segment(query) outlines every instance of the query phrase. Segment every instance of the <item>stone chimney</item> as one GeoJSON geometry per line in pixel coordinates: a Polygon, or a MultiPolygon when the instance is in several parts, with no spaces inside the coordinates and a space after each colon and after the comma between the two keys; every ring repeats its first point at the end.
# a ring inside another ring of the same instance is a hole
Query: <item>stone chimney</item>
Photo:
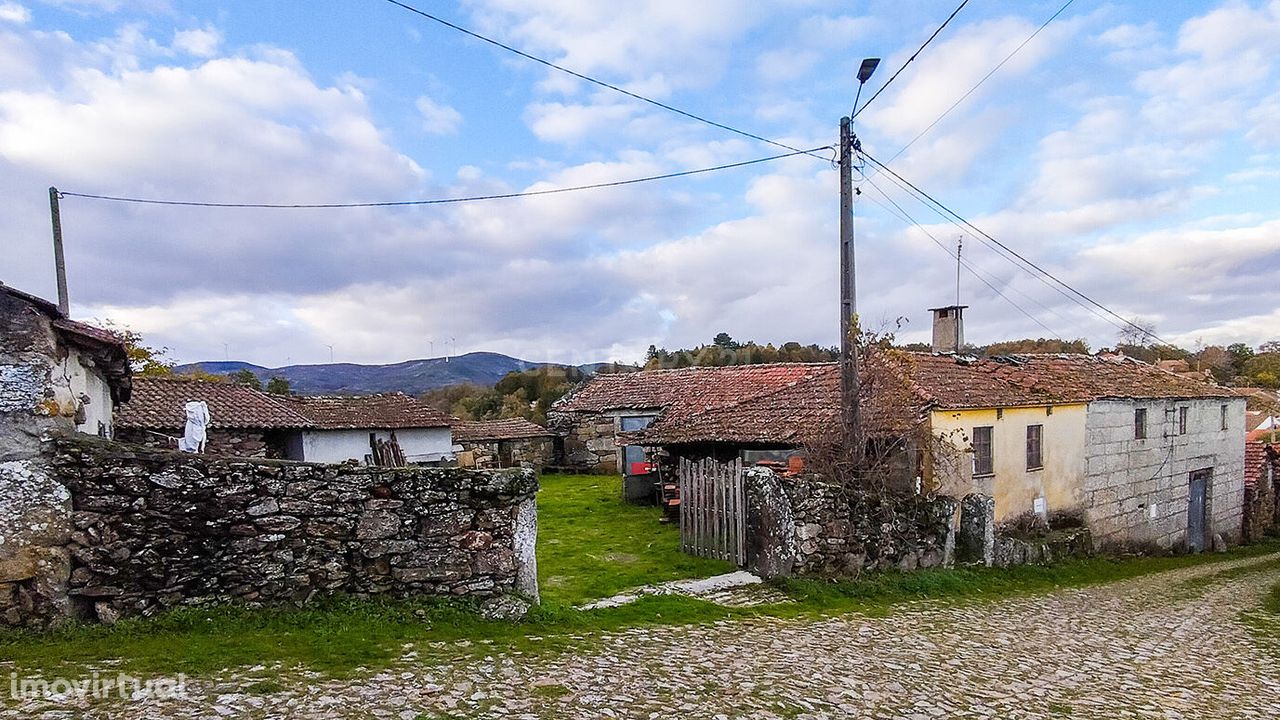
{"type": "Polygon", "coordinates": [[[936,353],[946,353],[959,354],[964,345],[963,318],[963,311],[968,306],[954,305],[950,306],[930,309],[933,314],[932,350],[936,353]]]}

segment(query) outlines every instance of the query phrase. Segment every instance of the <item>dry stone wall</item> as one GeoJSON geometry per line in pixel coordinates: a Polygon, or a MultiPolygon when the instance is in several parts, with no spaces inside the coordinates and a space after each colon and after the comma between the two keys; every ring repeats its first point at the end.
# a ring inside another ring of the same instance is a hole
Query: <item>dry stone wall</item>
{"type": "Polygon", "coordinates": [[[1090,552],[1089,533],[1084,527],[1039,538],[1017,538],[1002,532],[995,522],[995,501],[989,496],[973,493],[959,500],[948,496],[876,494],[848,488],[817,475],[779,476],[767,468],[753,468],[744,473],[747,567],[766,578],[800,575],[831,577],[853,577],[866,570],[910,570],[966,564],[1007,567],[1013,565],[1045,563],[1090,552]]]}
{"type": "MultiPolygon", "coordinates": [[[[321,594],[414,596],[421,595],[486,598],[517,592],[536,600],[536,476],[530,470],[478,471],[431,468],[382,468],[353,465],[326,465],[187,454],[116,443],[80,435],[58,435],[46,445],[50,472],[69,494],[70,531],[64,548],[70,563],[64,592],[71,615],[108,622],[199,601],[302,602],[321,594]]],[[[26,608],[19,618],[5,618],[7,624],[36,624],[61,614],[56,609],[26,608]]]]}

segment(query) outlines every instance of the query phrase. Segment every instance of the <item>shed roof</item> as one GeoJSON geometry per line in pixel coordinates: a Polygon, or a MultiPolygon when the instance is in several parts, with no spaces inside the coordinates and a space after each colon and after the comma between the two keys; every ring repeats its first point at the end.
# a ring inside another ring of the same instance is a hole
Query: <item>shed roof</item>
{"type": "Polygon", "coordinates": [[[289,398],[288,402],[300,413],[311,421],[313,427],[317,429],[393,429],[450,427],[454,420],[425,402],[402,393],[385,393],[365,396],[298,396],[289,398]]]}
{"type": "Polygon", "coordinates": [[[294,409],[282,398],[230,382],[213,382],[178,376],[168,377],[138,377],[134,379],[133,397],[128,404],[117,409],[114,423],[119,427],[164,430],[181,430],[185,424],[184,404],[190,401],[203,401],[208,405],[211,417],[210,427],[218,429],[282,429],[311,427],[313,423],[294,409]]]}
{"type": "Polygon", "coordinates": [[[1245,487],[1256,487],[1268,464],[1280,471],[1280,444],[1270,444],[1259,441],[1247,441],[1245,445],[1245,466],[1244,481],[1245,487]]]}
{"type": "Polygon", "coordinates": [[[463,421],[453,424],[453,437],[455,442],[479,442],[553,437],[555,434],[545,428],[523,418],[478,421],[463,421]]]}
{"type": "Polygon", "coordinates": [[[695,367],[627,373],[595,375],[553,405],[553,410],[560,412],[599,412],[630,409],[669,409],[675,407],[693,409],[709,409],[782,388],[831,367],[830,363],[777,363],[718,367],[695,367]]]}

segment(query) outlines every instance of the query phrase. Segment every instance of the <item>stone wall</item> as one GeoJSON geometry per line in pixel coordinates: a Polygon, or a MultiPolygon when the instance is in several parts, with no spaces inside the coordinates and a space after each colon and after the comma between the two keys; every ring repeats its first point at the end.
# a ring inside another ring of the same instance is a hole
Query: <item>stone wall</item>
{"type": "MultiPolygon", "coordinates": [[[[285,457],[286,437],[285,433],[250,429],[219,429],[207,429],[206,453],[213,455],[224,455],[249,458],[278,459],[285,457]]],[[[136,444],[159,449],[171,449],[175,446],[167,439],[138,428],[118,428],[114,438],[123,442],[136,444]]],[[[177,437],[182,434],[182,430],[169,431],[177,437]]]]}
{"type": "Polygon", "coordinates": [[[563,449],[555,464],[582,471],[604,474],[616,474],[620,472],[618,465],[618,448],[616,444],[617,418],[600,413],[556,412],[549,413],[548,427],[563,438],[563,449]]]}
{"type": "Polygon", "coordinates": [[[1244,491],[1242,535],[1244,541],[1251,542],[1259,540],[1275,528],[1280,499],[1277,495],[1275,484],[1280,474],[1277,467],[1280,463],[1271,450],[1263,450],[1263,459],[1258,469],[1255,484],[1244,491]]]}
{"type": "Polygon", "coordinates": [[[1214,475],[1207,492],[1207,533],[1234,542],[1240,538],[1244,492],[1244,399],[1135,401],[1095,401],[1089,405],[1086,431],[1088,436],[1081,506],[1098,548],[1170,550],[1186,547],[1190,472],[1211,467],[1214,475]],[[1147,408],[1147,438],[1134,438],[1134,410],[1147,408]],[[1187,433],[1179,434],[1178,415],[1180,406],[1188,408],[1187,433]],[[1221,406],[1228,406],[1228,427],[1223,430],[1221,406]]]}
{"type": "Polygon", "coordinates": [[[62,608],[10,603],[6,624],[40,624],[66,614],[109,622],[123,616],[152,614],[170,607],[202,601],[301,602],[318,595],[334,594],[411,596],[432,595],[486,598],[516,591],[536,599],[536,475],[526,470],[482,472],[432,468],[384,468],[258,460],[179,453],[61,434],[47,444],[51,472],[70,494],[70,525],[64,550],[69,559],[62,608]]]}
{"type": "Polygon", "coordinates": [[[52,430],[75,431],[78,408],[70,401],[73,397],[67,379],[53,371],[70,353],[61,343],[48,316],[16,297],[0,291],[0,623],[37,612],[49,617],[62,615],[66,608],[66,594],[60,590],[69,575],[69,557],[65,547],[70,530],[70,494],[50,475],[41,451],[41,437],[52,430]]]}
{"type": "Polygon", "coordinates": [[[766,468],[753,468],[745,472],[747,568],[767,578],[801,575],[829,577],[853,577],[866,570],[910,570],[966,564],[1006,567],[1051,562],[1065,557],[1086,555],[1090,549],[1088,529],[1082,528],[1046,533],[1044,537],[1018,538],[1005,533],[995,522],[995,502],[989,495],[971,494],[960,500],[947,496],[877,495],[847,488],[815,475],[780,476],[766,468]]]}

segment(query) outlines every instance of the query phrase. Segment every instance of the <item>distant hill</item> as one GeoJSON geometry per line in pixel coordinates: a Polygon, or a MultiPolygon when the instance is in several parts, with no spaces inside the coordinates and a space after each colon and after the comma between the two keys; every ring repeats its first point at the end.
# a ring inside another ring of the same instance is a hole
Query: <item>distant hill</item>
{"type": "MultiPolygon", "coordinates": [[[[225,374],[248,369],[264,382],[275,375],[286,378],[294,392],[301,394],[368,394],[380,392],[401,392],[417,395],[437,388],[464,383],[491,386],[508,373],[543,366],[566,367],[552,363],[535,363],[492,352],[475,352],[448,358],[420,359],[385,365],[365,365],[346,363],[299,365],[271,368],[238,361],[207,361],[178,366],[174,371],[183,372],[195,368],[214,374],[225,374]]],[[[584,371],[591,372],[602,363],[584,366],[584,371]]]]}

